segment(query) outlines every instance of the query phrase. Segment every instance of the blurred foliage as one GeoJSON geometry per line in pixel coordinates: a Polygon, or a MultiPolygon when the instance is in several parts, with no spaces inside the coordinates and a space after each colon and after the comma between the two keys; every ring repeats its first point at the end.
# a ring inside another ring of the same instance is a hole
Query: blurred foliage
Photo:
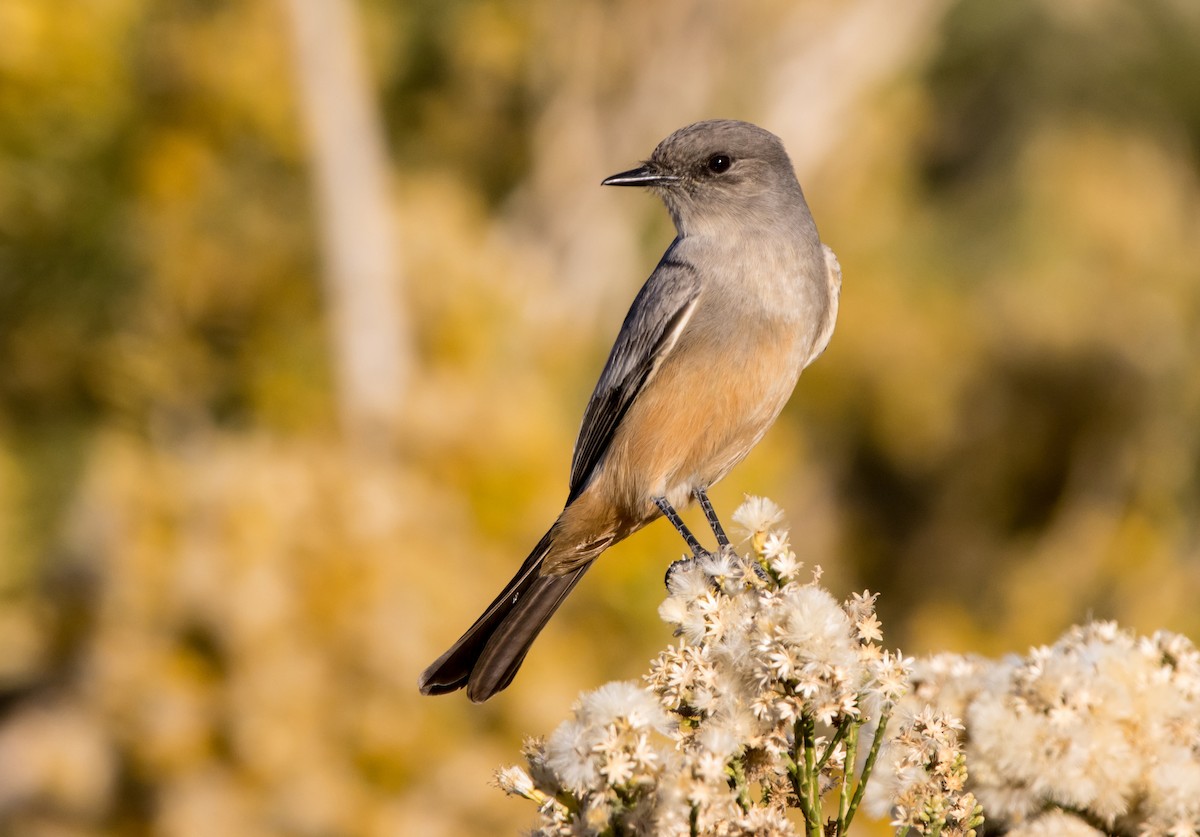
{"type": "MultiPolygon", "coordinates": [[[[756,0],[732,14],[716,3],[532,3],[363,0],[361,8],[390,149],[417,367],[395,457],[367,459],[348,453],[337,433],[305,140],[299,129],[283,4],[262,0],[104,0],[74,5],[8,0],[0,4],[0,648],[0,832],[16,834],[511,834],[525,817],[486,782],[523,734],[543,732],[581,690],[637,671],[666,640],[656,614],[664,565],[681,551],[673,532],[657,525],[609,553],[542,637],[512,689],[485,706],[416,697],[416,674],[468,624],[556,513],[581,410],[627,302],[669,238],[664,212],[648,196],[600,192],[598,180],[637,161],[671,128],[717,114],[763,121],[768,91],[801,85],[767,60],[809,48],[797,37],[837,13],[820,4],[756,0]]],[[[905,650],[1020,651],[1089,616],[1200,635],[1200,370],[1200,7],[1189,1],[948,0],[914,58],[852,103],[833,151],[802,179],[824,238],[839,254],[846,275],[841,317],[830,351],[807,372],[780,424],[713,496],[726,512],[747,492],[771,495],[790,511],[794,546],[838,590],[881,589],[880,615],[905,650]]]]}

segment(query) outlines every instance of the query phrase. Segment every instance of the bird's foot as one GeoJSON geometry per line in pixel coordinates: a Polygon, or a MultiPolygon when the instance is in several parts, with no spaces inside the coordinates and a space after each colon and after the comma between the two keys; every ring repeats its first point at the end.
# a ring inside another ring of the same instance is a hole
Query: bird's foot
{"type": "Polygon", "coordinates": [[[749,563],[760,582],[765,584],[773,581],[764,567],[756,561],[749,562],[749,563]]]}
{"type": "Polygon", "coordinates": [[[713,574],[713,564],[712,559],[716,559],[716,554],[702,550],[699,554],[692,557],[678,559],[668,566],[664,578],[664,583],[669,594],[673,594],[672,581],[679,573],[688,572],[694,569],[698,570],[706,576],[709,585],[714,592],[720,592],[726,576],[713,574]]]}
{"type": "Polygon", "coordinates": [[[671,583],[672,579],[677,573],[686,571],[696,565],[696,559],[694,558],[683,558],[675,561],[670,564],[667,569],[664,576],[664,584],[668,592],[671,593],[671,583]]]}

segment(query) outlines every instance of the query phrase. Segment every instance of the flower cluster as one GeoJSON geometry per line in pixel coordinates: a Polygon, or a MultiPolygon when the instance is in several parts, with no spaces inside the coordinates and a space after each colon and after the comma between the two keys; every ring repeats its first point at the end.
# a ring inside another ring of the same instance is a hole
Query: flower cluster
{"type": "MultiPolygon", "coordinates": [[[[878,645],[882,637],[872,593],[856,594],[842,604],[818,585],[819,569],[802,582],[802,566],[778,525],[782,512],[767,500],[749,499],[733,517],[750,534],[750,552],[744,559],[730,550],[678,564],[668,577],[668,597],[659,612],[679,638],[653,661],[643,689],[631,684],[610,684],[581,698],[573,716],[544,741],[526,746],[528,769],[513,767],[500,772],[498,779],[504,790],[536,801],[543,815],[536,835],[616,833],[750,835],[844,834],[859,805],[882,744],[889,714],[906,689],[911,661],[878,645]]],[[[891,744],[924,778],[907,788],[906,804],[923,826],[935,821],[944,834],[967,834],[980,820],[973,797],[963,791],[964,764],[954,736],[955,722],[929,712],[922,727],[911,727],[891,744]]]]}
{"type": "Polygon", "coordinates": [[[970,832],[978,822],[982,811],[973,794],[964,791],[967,777],[966,758],[959,745],[959,733],[964,727],[959,720],[927,706],[903,725],[889,748],[894,780],[890,802],[894,826],[922,834],[935,833],[950,835],[970,832]]]}
{"type": "MultiPolygon", "coordinates": [[[[1027,836],[1117,833],[1153,837],[1195,837],[1200,831],[1200,653],[1186,637],[1164,631],[1140,638],[1108,621],[1070,629],[1055,645],[1033,649],[1028,656],[995,662],[943,655],[916,664],[913,692],[901,707],[913,709],[931,703],[965,718],[973,789],[993,819],[1008,823],[1009,833],[1027,836]]],[[[871,786],[878,806],[889,805],[895,789],[886,779],[871,786]]]]}
{"type": "Polygon", "coordinates": [[[524,751],[532,773],[515,766],[498,772],[497,781],[505,791],[537,801],[545,820],[539,834],[570,835],[580,830],[598,832],[616,821],[635,833],[643,833],[653,813],[653,790],[674,754],[663,746],[672,725],[653,693],[633,683],[613,682],[583,696],[574,707],[574,718],[560,725],[547,741],[529,740],[524,751]]]}

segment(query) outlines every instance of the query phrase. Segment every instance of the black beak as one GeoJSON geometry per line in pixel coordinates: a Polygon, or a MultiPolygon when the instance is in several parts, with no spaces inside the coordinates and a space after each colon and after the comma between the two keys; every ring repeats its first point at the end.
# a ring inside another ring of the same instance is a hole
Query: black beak
{"type": "Polygon", "coordinates": [[[603,180],[601,185],[616,186],[652,186],[670,183],[679,179],[675,176],[661,173],[647,164],[634,169],[613,175],[603,180]]]}

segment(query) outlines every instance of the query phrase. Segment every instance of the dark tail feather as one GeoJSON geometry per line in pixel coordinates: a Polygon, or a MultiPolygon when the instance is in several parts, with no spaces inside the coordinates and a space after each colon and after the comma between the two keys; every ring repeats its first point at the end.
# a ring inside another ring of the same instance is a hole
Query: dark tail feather
{"type": "Polygon", "coordinates": [[[419,680],[420,691],[427,695],[442,694],[466,687],[469,699],[481,703],[510,684],[535,638],[586,570],[590,563],[564,575],[540,575],[539,571],[552,542],[549,531],[537,545],[502,592],[458,641],[424,671],[419,680]]]}

